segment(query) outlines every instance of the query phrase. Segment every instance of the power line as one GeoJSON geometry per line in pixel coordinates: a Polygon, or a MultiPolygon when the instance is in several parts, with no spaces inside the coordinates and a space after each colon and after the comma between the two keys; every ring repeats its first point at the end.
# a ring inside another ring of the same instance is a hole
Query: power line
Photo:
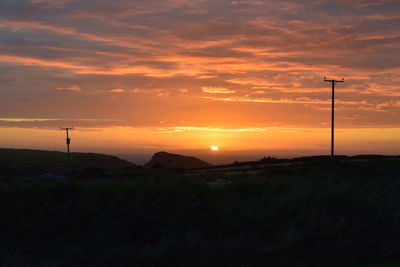
{"type": "Polygon", "coordinates": [[[73,127],[67,127],[65,128],[61,128],[61,130],[65,130],[66,132],[66,139],[67,151],[67,155],[68,167],[72,166],[70,164],[70,142],[71,140],[69,136],[69,130],[73,130],[73,127]]]}
{"type": "Polygon", "coordinates": [[[331,159],[334,159],[334,111],[335,105],[334,107],[335,93],[335,84],[338,83],[342,83],[344,82],[344,78],[341,79],[343,80],[329,80],[324,77],[324,81],[326,82],[330,82],[332,85],[332,100],[331,119],[331,159]]]}

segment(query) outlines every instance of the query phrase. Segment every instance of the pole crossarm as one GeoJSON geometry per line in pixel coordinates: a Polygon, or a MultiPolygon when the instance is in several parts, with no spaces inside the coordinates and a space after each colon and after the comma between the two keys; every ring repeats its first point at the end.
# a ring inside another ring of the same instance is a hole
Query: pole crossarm
{"type": "Polygon", "coordinates": [[[338,83],[338,82],[343,83],[344,82],[344,78],[343,78],[340,80],[333,80],[335,79],[330,80],[325,77],[324,76],[324,80],[325,82],[338,83]]]}

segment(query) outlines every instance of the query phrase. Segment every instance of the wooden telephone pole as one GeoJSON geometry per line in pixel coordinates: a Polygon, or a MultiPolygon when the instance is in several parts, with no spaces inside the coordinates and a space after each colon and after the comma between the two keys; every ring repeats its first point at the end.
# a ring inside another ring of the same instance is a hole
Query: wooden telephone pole
{"type": "Polygon", "coordinates": [[[66,132],[66,139],[67,149],[67,153],[68,167],[72,166],[70,164],[70,141],[71,139],[69,137],[69,130],[73,130],[73,127],[68,128],[68,127],[66,128],[61,128],[61,130],[65,130],[66,132]]]}
{"type": "Polygon", "coordinates": [[[335,84],[338,83],[342,83],[344,82],[344,78],[341,79],[343,80],[329,80],[324,77],[324,81],[326,82],[330,82],[332,85],[332,97],[331,120],[331,159],[334,159],[334,111],[335,89],[335,84]]]}

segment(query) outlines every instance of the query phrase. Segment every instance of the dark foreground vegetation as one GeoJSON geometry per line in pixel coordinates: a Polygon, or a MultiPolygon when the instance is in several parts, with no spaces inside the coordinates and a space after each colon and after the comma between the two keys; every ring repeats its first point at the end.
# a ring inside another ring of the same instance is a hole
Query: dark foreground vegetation
{"type": "Polygon", "coordinates": [[[78,178],[54,181],[25,177],[2,177],[0,183],[0,266],[7,266],[330,266],[348,266],[366,264],[395,263],[400,260],[400,161],[383,159],[359,161],[320,161],[282,166],[271,166],[253,177],[243,175],[226,178],[233,183],[221,186],[210,186],[204,181],[225,177],[199,177],[176,174],[160,169],[144,170],[133,178],[108,182],[78,178]]]}

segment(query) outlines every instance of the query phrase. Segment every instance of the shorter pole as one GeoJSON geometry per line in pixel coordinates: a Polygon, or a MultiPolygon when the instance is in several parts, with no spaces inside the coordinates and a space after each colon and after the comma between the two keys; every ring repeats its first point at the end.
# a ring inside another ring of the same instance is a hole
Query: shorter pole
{"type": "Polygon", "coordinates": [[[73,127],[68,128],[68,127],[66,128],[61,128],[61,130],[65,130],[66,132],[66,137],[67,153],[67,160],[68,166],[70,169],[71,164],[70,163],[70,142],[71,140],[69,136],[69,130],[73,130],[73,127]]]}

